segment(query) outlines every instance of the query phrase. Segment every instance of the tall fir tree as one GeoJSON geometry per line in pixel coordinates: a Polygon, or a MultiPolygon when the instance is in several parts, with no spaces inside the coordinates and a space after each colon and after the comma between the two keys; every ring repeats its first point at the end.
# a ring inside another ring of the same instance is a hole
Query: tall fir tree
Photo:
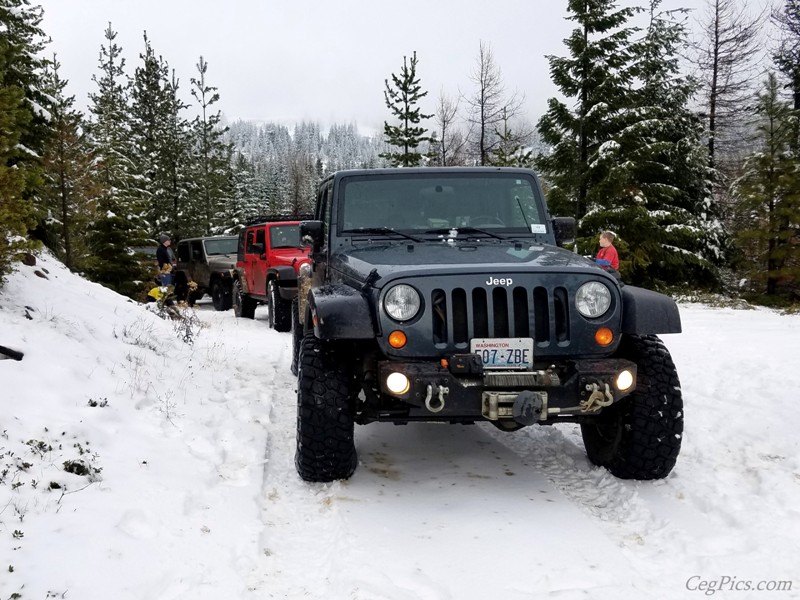
{"type": "Polygon", "coordinates": [[[191,78],[191,93],[197,102],[200,113],[192,123],[194,166],[196,174],[193,180],[193,189],[199,211],[203,218],[205,229],[205,235],[227,231],[236,223],[229,220],[228,207],[232,198],[232,172],[231,168],[232,148],[225,138],[228,129],[221,124],[222,117],[219,111],[214,112],[214,106],[220,98],[217,88],[209,85],[206,80],[208,64],[201,55],[196,67],[198,72],[197,77],[191,78]]]}
{"type": "Polygon", "coordinates": [[[161,56],[157,56],[145,31],[143,37],[145,46],[134,74],[131,91],[131,134],[134,145],[138,170],[138,188],[143,215],[148,230],[154,237],[163,232],[168,232],[177,237],[205,233],[201,224],[192,222],[195,212],[184,205],[190,195],[187,190],[188,182],[187,170],[190,166],[188,126],[180,113],[187,106],[178,98],[178,82],[174,75],[170,76],[169,66],[161,56]]]}
{"type": "MultiPolygon", "coordinates": [[[[679,53],[687,44],[684,11],[660,11],[661,0],[650,0],[650,21],[642,36],[631,43],[630,50],[638,58],[630,71],[636,84],[627,94],[629,105],[609,115],[608,128],[609,137],[591,161],[592,185],[587,191],[588,212],[581,223],[585,232],[615,231],[623,258],[622,269],[627,281],[650,286],[685,284],[714,287],[717,280],[714,262],[722,257],[711,249],[720,247],[722,235],[715,219],[708,213],[710,182],[705,153],[702,122],[690,109],[689,104],[696,86],[692,80],[681,73],[679,53]]],[[[592,247],[597,241],[590,236],[592,247]]]]}
{"type": "Polygon", "coordinates": [[[131,136],[129,100],[129,81],[124,70],[125,65],[121,48],[114,42],[117,35],[110,23],[105,31],[105,44],[101,46],[99,64],[100,74],[93,77],[98,90],[90,95],[90,111],[92,118],[89,125],[90,141],[96,160],[100,190],[98,195],[96,216],[87,239],[91,255],[86,259],[86,271],[90,278],[122,294],[137,298],[141,291],[141,284],[148,276],[141,263],[128,249],[132,246],[144,245],[149,237],[141,218],[141,204],[131,136]]]}
{"type": "Polygon", "coordinates": [[[260,214],[260,208],[254,169],[251,161],[247,159],[243,153],[237,151],[232,166],[232,198],[225,221],[231,224],[229,229],[223,233],[234,233],[243,227],[246,221],[260,214]]]}
{"type": "Polygon", "coordinates": [[[795,115],[793,124],[791,146],[793,152],[800,155],[800,0],[784,0],[784,5],[773,12],[773,20],[777,25],[780,36],[780,43],[773,55],[773,59],[778,69],[785,78],[787,87],[791,96],[791,105],[795,115]]]}
{"type": "Polygon", "coordinates": [[[614,133],[612,126],[613,117],[626,108],[632,75],[631,38],[636,30],[628,26],[628,22],[635,12],[632,8],[617,9],[614,0],[568,0],[568,19],[575,22],[577,26],[565,41],[569,53],[568,57],[548,56],[551,78],[566,98],[574,99],[574,110],[557,98],[548,99],[548,112],[538,121],[538,131],[543,141],[552,148],[551,152],[537,156],[536,165],[546,179],[549,189],[548,200],[552,213],[563,215],[574,215],[579,222],[588,211],[588,192],[596,183],[597,174],[593,172],[592,162],[614,133]]]}
{"type": "Polygon", "coordinates": [[[52,100],[51,117],[52,134],[47,143],[43,157],[44,179],[42,198],[47,214],[45,229],[48,233],[46,242],[57,257],[70,269],[79,271],[88,253],[85,234],[96,212],[96,202],[99,189],[96,175],[94,154],[88,142],[83,114],[75,109],[75,97],[65,95],[67,81],[60,77],[60,64],[55,56],[45,72],[45,89],[52,100]]]}
{"type": "Polygon", "coordinates": [[[415,50],[410,60],[404,55],[403,66],[399,75],[392,74],[392,84],[386,79],[384,95],[386,105],[394,117],[399,121],[399,125],[394,125],[384,122],[384,136],[387,143],[400,150],[381,153],[381,157],[388,159],[391,165],[408,167],[420,165],[424,156],[418,149],[421,144],[429,142],[431,138],[426,135],[427,129],[419,125],[422,120],[430,118],[434,115],[423,114],[418,106],[419,101],[427,95],[428,91],[423,91],[416,73],[418,61],[415,50]]]}
{"type": "Polygon", "coordinates": [[[800,158],[792,150],[794,131],[793,109],[780,97],[779,82],[774,73],[770,73],[758,98],[756,113],[759,119],[758,130],[759,148],[747,158],[743,174],[735,184],[734,189],[739,199],[737,206],[738,238],[744,256],[745,270],[757,287],[756,291],[772,296],[782,292],[798,293],[800,289],[800,247],[797,243],[800,220],[800,158]]]}
{"type": "Polygon", "coordinates": [[[10,269],[14,255],[18,252],[36,246],[28,237],[29,230],[35,226],[37,216],[36,193],[41,183],[41,155],[49,133],[49,101],[42,88],[43,69],[46,61],[40,57],[46,43],[44,34],[41,29],[42,10],[40,6],[31,7],[28,0],[0,0],[0,284],[10,269]]]}
{"type": "Polygon", "coordinates": [[[498,142],[495,148],[490,152],[489,159],[489,164],[493,166],[509,166],[530,168],[533,164],[533,152],[522,144],[521,139],[517,132],[511,126],[508,111],[504,108],[502,111],[502,128],[498,128],[495,132],[498,142]]]}

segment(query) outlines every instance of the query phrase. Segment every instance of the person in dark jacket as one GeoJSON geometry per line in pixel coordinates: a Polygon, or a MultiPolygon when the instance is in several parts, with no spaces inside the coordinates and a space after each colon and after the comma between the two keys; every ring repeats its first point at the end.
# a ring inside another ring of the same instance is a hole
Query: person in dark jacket
{"type": "Polygon", "coordinates": [[[171,240],[168,235],[162,234],[159,238],[159,245],[157,249],[156,254],[160,276],[161,285],[172,285],[172,276],[171,272],[172,268],[176,262],[171,247],[171,240]]]}

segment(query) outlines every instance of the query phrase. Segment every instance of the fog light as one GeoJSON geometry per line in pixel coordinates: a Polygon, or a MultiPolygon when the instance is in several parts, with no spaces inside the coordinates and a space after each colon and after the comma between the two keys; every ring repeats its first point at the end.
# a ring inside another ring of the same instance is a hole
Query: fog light
{"type": "Polygon", "coordinates": [[[601,346],[608,346],[613,342],[614,338],[614,334],[610,329],[606,327],[602,327],[596,331],[595,335],[595,339],[597,343],[601,346]]]}
{"type": "Polygon", "coordinates": [[[634,378],[632,372],[628,370],[624,370],[619,373],[616,379],[616,387],[621,391],[626,391],[631,388],[634,382],[634,378]]]}
{"type": "Polygon", "coordinates": [[[388,340],[389,344],[392,348],[399,349],[405,346],[407,342],[407,338],[406,334],[401,331],[397,330],[390,333],[388,340]]]}
{"type": "Polygon", "coordinates": [[[409,391],[410,387],[410,381],[407,376],[402,373],[394,372],[389,375],[386,380],[386,387],[392,394],[401,395],[409,391]]]}

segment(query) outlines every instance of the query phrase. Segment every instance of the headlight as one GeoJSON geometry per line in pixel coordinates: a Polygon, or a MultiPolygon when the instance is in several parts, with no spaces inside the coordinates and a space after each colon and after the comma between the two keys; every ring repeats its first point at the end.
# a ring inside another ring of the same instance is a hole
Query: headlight
{"type": "Polygon", "coordinates": [[[298,271],[298,275],[301,277],[310,277],[312,272],[312,269],[310,263],[305,263],[300,266],[300,267],[298,271]]]}
{"type": "Polygon", "coordinates": [[[404,284],[400,284],[389,290],[384,299],[384,307],[388,315],[392,318],[398,321],[406,321],[412,318],[419,312],[421,305],[421,300],[417,291],[409,285],[404,284]]]}
{"type": "Polygon", "coordinates": [[[600,317],[607,312],[611,304],[611,294],[608,288],[600,282],[593,281],[584,284],[579,288],[576,294],[575,303],[578,310],[583,316],[590,318],[600,317]]]}

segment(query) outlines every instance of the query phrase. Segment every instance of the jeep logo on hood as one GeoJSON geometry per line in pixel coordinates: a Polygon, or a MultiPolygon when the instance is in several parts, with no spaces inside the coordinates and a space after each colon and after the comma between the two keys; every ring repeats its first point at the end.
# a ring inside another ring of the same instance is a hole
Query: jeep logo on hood
{"type": "Polygon", "coordinates": [[[486,285],[500,285],[508,287],[513,284],[513,278],[497,278],[489,277],[487,281],[486,280],[486,285]]]}

